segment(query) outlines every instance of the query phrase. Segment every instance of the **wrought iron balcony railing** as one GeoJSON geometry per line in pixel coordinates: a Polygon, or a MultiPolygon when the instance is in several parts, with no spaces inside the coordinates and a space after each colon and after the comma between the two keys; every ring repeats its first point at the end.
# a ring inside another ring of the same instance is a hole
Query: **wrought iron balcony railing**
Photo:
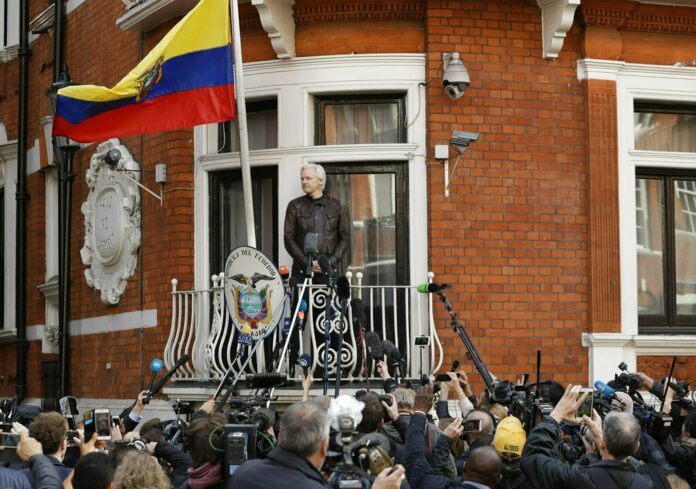
{"type": "MultiPolygon", "coordinates": [[[[177,290],[177,279],[172,280],[172,305],[171,328],[164,354],[165,365],[170,368],[184,354],[189,354],[192,360],[177,371],[173,381],[213,381],[221,379],[231,366],[235,375],[242,367],[243,360],[238,357],[237,331],[231,321],[224,297],[224,278],[222,274],[212,277],[211,289],[183,291],[177,290]]],[[[354,276],[349,272],[346,276],[351,283],[351,299],[360,298],[364,307],[366,321],[364,333],[375,330],[383,340],[388,340],[397,346],[403,357],[403,377],[416,378],[425,372],[437,371],[443,363],[443,349],[433,322],[431,294],[419,294],[415,286],[374,286],[362,285],[362,274],[358,273],[354,276]],[[429,337],[429,346],[414,346],[414,338],[424,336],[429,337]]],[[[339,327],[343,329],[343,345],[341,357],[341,378],[347,381],[365,380],[365,366],[360,328],[356,323],[349,300],[345,317],[340,318],[338,300],[334,294],[329,323],[331,330],[328,365],[330,378],[335,379],[339,327]]],[[[306,352],[311,355],[314,378],[321,378],[323,373],[324,328],[326,313],[327,287],[323,285],[309,285],[306,294],[308,308],[304,327],[300,332],[298,355],[306,352]]],[[[277,369],[278,357],[283,345],[283,320],[255,352],[246,369],[247,374],[277,369]]],[[[289,367],[289,354],[285,354],[282,370],[295,380],[302,369],[289,367]]],[[[376,377],[374,362],[368,362],[370,379],[376,377]]],[[[428,273],[431,282],[434,274],[428,273]]]]}

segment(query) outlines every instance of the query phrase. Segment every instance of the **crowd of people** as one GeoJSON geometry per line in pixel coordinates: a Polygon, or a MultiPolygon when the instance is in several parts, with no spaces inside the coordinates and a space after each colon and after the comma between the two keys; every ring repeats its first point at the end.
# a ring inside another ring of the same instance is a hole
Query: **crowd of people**
{"type": "Polygon", "coordinates": [[[490,392],[475,398],[465,372],[448,372],[448,380],[437,383],[400,383],[390,377],[385,364],[377,366],[383,378],[383,390],[331,397],[319,396],[309,399],[310,379],[304,380],[305,399],[286,408],[276,422],[259,429],[259,438],[268,446],[252,455],[228,438],[231,414],[219,412],[212,400],[203,404],[186,426],[183,445],[171,439],[163,422],[156,418],[142,420],[147,392],[141,392],[132,408],[121,413],[119,425],[112,425],[110,441],[98,440],[97,432],[87,441],[81,430],[70,440],[65,416],[55,412],[35,413],[13,424],[13,431],[20,434],[16,454],[23,463],[6,463],[0,469],[0,489],[180,489],[326,488],[334,487],[439,489],[443,488],[504,489],[532,488],[545,489],[651,489],[696,487],[696,410],[683,403],[673,404],[676,391],[639,373],[645,388],[663,397],[662,409],[672,417],[658,440],[645,430],[643,420],[635,416],[632,397],[619,390],[609,396],[610,408],[592,410],[591,415],[577,415],[588,393],[582,393],[579,386],[546,382],[539,392],[551,411],[534,422],[516,417],[513,406],[492,402],[490,392]]]}

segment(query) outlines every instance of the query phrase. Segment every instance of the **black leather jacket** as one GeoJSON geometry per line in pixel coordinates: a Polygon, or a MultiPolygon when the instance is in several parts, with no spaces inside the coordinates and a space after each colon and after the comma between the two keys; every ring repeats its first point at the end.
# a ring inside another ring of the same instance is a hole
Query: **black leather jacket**
{"type": "Polygon", "coordinates": [[[325,195],[315,200],[306,195],[290,201],[287,207],[284,226],[284,241],[285,247],[293,259],[292,272],[298,274],[303,274],[306,268],[306,257],[304,253],[304,244],[305,236],[312,231],[319,234],[318,255],[326,255],[341,275],[345,271],[340,268],[342,257],[350,250],[350,225],[348,212],[345,206],[338,200],[325,195]]]}

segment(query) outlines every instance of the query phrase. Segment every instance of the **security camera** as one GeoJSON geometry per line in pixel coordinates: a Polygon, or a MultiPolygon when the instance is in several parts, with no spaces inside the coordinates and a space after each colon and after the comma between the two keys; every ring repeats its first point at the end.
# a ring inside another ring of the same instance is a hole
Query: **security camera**
{"type": "Polygon", "coordinates": [[[477,141],[481,133],[474,132],[460,131],[453,131],[452,136],[450,140],[450,144],[457,146],[467,146],[471,143],[477,141]]]}
{"type": "Polygon", "coordinates": [[[103,161],[113,169],[117,167],[118,163],[121,158],[121,151],[115,148],[112,148],[106,152],[103,157],[103,161]]]}
{"type": "Polygon", "coordinates": [[[454,52],[452,53],[443,53],[443,83],[448,97],[454,100],[458,99],[463,95],[464,91],[470,84],[470,79],[468,71],[459,57],[459,53],[454,52]]]}

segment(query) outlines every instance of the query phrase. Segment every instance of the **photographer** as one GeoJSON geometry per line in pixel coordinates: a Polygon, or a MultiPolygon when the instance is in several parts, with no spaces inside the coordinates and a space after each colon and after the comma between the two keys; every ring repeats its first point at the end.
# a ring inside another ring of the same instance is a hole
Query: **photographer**
{"type": "Polygon", "coordinates": [[[696,486],[696,409],[689,412],[682,426],[681,433],[681,437],[677,440],[668,437],[662,445],[665,455],[670,463],[677,469],[678,475],[688,481],[693,487],[696,486]]]}
{"type": "MultiPolygon", "coordinates": [[[[462,479],[448,477],[434,473],[432,466],[428,459],[425,439],[426,413],[432,405],[433,399],[433,390],[431,386],[423,386],[418,390],[415,400],[415,409],[406,436],[406,454],[404,460],[410,486],[414,488],[442,489],[449,488],[490,488],[499,483],[502,465],[501,459],[492,447],[483,447],[472,452],[463,470],[462,479]]],[[[451,439],[461,434],[461,426],[458,420],[445,430],[446,437],[451,439]]]]}
{"type": "MultiPolygon", "coordinates": [[[[328,487],[319,471],[328,453],[329,439],[329,419],[325,410],[315,403],[309,402],[300,402],[290,406],[281,417],[277,447],[272,450],[265,459],[254,459],[246,462],[232,475],[227,489],[266,489],[273,488],[296,489],[324,489],[328,487]]],[[[397,489],[404,477],[404,467],[397,466],[390,475],[387,468],[378,475],[372,486],[373,489],[397,489]]]]}
{"type": "Polygon", "coordinates": [[[555,447],[561,439],[560,423],[577,424],[576,413],[588,394],[577,397],[581,387],[568,385],[564,394],[551,413],[533,428],[527,439],[520,464],[527,479],[536,489],[554,489],[562,487],[566,489],[648,489],[654,487],[650,479],[643,475],[636,473],[635,468],[626,460],[638,449],[640,426],[632,414],[611,412],[606,416],[603,428],[598,414],[594,410],[592,419],[584,415],[581,423],[587,426],[599,448],[602,460],[586,466],[570,465],[564,463],[556,457],[555,447]]]}
{"type": "Polygon", "coordinates": [[[222,471],[222,426],[226,424],[226,417],[218,412],[192,420],[188,427],[187,434],[187,444],[193,467],[188,468],[188,479],[178,486],[178,489],[221,489],[225,487],[222,471]]]}

